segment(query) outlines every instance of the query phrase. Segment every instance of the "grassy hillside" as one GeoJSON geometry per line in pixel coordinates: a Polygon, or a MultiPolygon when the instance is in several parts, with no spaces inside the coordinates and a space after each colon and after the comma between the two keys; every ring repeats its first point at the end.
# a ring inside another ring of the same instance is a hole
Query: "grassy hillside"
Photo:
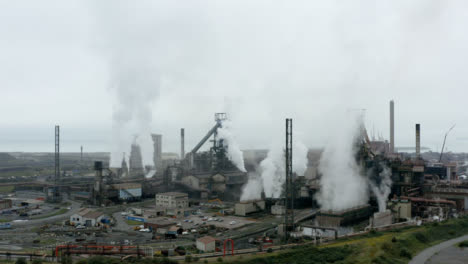
{"type": "Polygon", "coordinates": [[[317,247],[310,245],[303,246],[293,249],[287,251],[275,252],[260,256],[226,259],[225,263],[251,264],[258,263],[293,263],[297,264],[306,263],[315,263],[319,264],[326,263],[353,264],[389,264],[408,263],[411,258],[419,252],[426,248],[446,240],[460,236],[468,233],[468,218],[464,218],[446,221],[442,223],[433,223],[418,227],[403,228],[398,230],[383,232],[372,232],[366,235],[361,236],[349,239],[341,239],[332,244],[317,247]]]}

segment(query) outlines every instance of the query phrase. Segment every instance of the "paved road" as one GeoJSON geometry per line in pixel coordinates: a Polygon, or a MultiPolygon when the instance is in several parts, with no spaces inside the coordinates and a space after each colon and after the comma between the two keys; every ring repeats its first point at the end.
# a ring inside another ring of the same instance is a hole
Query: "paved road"
{"type": "Polygon", "coordinates": [[[70,216],[75,213],[79,211],[80,207],[80,203],[70,200],[64,200],[64,202],[70,202],[71,204],[72,205],[68,206],[72,208],[66,212],[66,213],[49,217],[45,218],[37,219],[32,219],[27,221],[21,222],[12,222],[12,227],[17,229],[20,228],[28,228],[39,225],[56,222],[57,221],[69,219],[70,216]]]}
{"type": "Polygon", "coordinates": [[[432,256],[438,252],[455,244],[461,242],[465,240],[468,240],[468,235],[467,235],[460,237],[446,241],[432,247],[428,248],[421,252],[410,261],[409,264],[425,264],[427,260],[431,258],[432,256]]]}

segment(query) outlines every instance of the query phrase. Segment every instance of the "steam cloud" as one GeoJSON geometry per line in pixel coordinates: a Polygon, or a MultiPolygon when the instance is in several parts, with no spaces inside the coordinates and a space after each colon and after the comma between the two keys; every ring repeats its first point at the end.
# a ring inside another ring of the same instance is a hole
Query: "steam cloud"
{"type": "Polygon", "coordinates": [[[379,177],[380,183],[377,183],[373,181],[370,181],[371,190],[372,190],[375,195],[377,199],[379,210],[379,212],[385,212],[386,208],[386,203],[389,193],[390,195],[392,182],[391,179],[391,171],[387,166],[383,165],[383,171],[379,173],[379,177]]]}
{"type": "MultiPolygon", "coordinates": [[[[285,163],[284,150],[281,145],[275,144],[269,151],[266,158],[261,162],[255,173],[249,174],[249,179],[243,190],[241,197],[241,201],[261,198],[261,194],[262,188],[265,193],[265,197],[280,198],[282,193],[285,180],[285,163]]],[[[307,158],[308,148],[300,141],[293,141],[293,172],[300,176],[303,176],[307,168],[307,158]]]]}
{"type": "Polygon", "coordinates": [[[368,183],[365,177],[361,173],[360,167],[355,160],[356,146],[362,131],[362,116],[354,112],[349,112],[347,118],[341,118],[342,122],[336,122],[337,127],[333,129],[328,143],[322,155],[319,166],[319,172],[323,175],[320,181],[321,189],[316,197],[320,205],[322,210],[327,210],[338,211],[366,204],[368,200],[368,183]]]}
{"type": "Polygon", "coordinates": [[[98,5],[96,10],[101,13],[97,14],[98,24],[102,31],[102,54],[108,66],[110,78],[110,90],[113,96],[112,146],[110,166],[119,167],[123,152],[129,152],[131,138],[136,135],[142,151],[143,164],[153,166],[151,130],[152,118],[152,104],[159,97],[160,81],[160,73],[157,62],[159,57],[153,55],[154,51],[152,46],[153,40],[148,40],[149,31],[146,27],[135,26],[141,18],[134,14],[130,14],[124,2],[115,2],[110,9],[106,4],[98,5]]]}
{"type": "Polygon", "coordinates": [[[230,130],[231,123],[227,122],[223,122],[223,127],[219,128],[217,132],[220,139],[223,139],[227,144],[227,155],[230,161],[234,163],[234,164],[240,171],[245,172],[246,172],[245,166],[244,163],[243,153],[240,148],[233,134],[230,130]]]}

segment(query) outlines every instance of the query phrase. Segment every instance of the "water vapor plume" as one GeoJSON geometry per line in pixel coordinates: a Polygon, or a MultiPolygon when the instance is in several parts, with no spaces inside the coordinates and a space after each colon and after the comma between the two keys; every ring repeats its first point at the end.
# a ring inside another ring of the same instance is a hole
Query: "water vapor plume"
{"type": "MultiPolygon", "coordinates": [[[[262,188],[265,193],[265,197],[280,198],[282,194],[285,181],[285,160],[284,149],[280,144],[275,144],[270,149],[265,159],[261,163],[254,173],[249,174],[249,179],[242,192],[241,200],[249,199],[260,199],[262,188]]],[[[299,140],[297,141],[293,141],[293,171],[296,175],[303,176],[307,168],[308,158],[307,160],[308,148],[299,140]]]]}
{"type": "Polygon", "coordinates": [[[252,200],[260,199],[261,198],[261,194],[263,190],[263,184],[261,176],[256,172],[250,172],[252,173],[248,173],[248,180],[247,184],[243,187],[242,194],[240,198],[241,201],[252,200]]]}
{"type": "Polygon", "coordinates": [[[319,172],[322,176],[320,180],[321,189],[316,197],[322,210],[327,210],[338,211],[366,204],[368,200],[368,184],[366,179],[362,174],[360,166],[357,163],[355,156],[357,151],[356,147],[361,139],[363,119],[361,114],[354,111],[349,111],[346,116],[337,119],[334,123],[336,127],[332,128],[329,140],[321,156],[319,167],[319,172]]]}
{"type": "Polygon", "coordinates": [[[109,78],[109,89],[113,98],[112,131],[112,146],[110,166],[117,167],[122,159],[122,152],[128,152],[132,135],[138,135],[138,142],[141,147],[144,165],[153,165],[151,132],[152,126],[152,106],[159,96],[160,82],[159,58],[155,55],[154,48],[155,40],[149,38],[152,34],[151,29],[145,26],[145,21],[140,12],[128,12],[128,7],[124,2],[114,1],[111,8],[106,4],[96,3],[96,21],[101,31],[101,54],[108,66],[109,78]]]}
{"type": "Polygon", "coordinates": [[[225,146],[227,150],[227,156],[232,163],[242,172],[246,172],[244,161],[243,153],[240,148],[233,133],[230,131],[231,123],[226,121],[224,123],[223,121],[223,126],[217,130],[218,136],[221,139],[226,143],[225,146]]]}
{"type": "Polygon", "coordinates": [[[379,212],[385,212],[387,199],[391,191],[391,187],[392,183],[391,178],[391,171],[387,166],[383,164],[378,164],[383,167],[383,169],[378,175],[377,181],[373,181],[371,177],[369,183],[372,191],[375,195],[377,199],[378,204],[379,212]]]}

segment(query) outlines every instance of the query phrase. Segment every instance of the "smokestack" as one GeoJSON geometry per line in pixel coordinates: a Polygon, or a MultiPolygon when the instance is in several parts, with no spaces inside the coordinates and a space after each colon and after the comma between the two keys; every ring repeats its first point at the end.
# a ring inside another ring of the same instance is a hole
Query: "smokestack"
{"type": "Polygon", "coordinates": [[[420,158],[420,124],[416,124],[416,157],[419,158],[420,158]]]}
{"type": "Polygon", "coordinates": [[[155,168],[158,172],[162,172],[162,135],[158,134],[151,134],[153,142],[153,146],[154,150],[153,155],[153,160],[155,167],[155,168]]]}
{"type": "Polygon", "coordinates": [[[390,154],[392,154],[395,152],[394,147],[394,102],[392,99],[390,102],[390,154]]]}
{"type": "Polygon", "coordinates": [[[185,137],[184,128],[181,128],[181,155],[180,157],[182,161],[185,157],[185,145],[184,140],[185,142],[185,137]]]}

